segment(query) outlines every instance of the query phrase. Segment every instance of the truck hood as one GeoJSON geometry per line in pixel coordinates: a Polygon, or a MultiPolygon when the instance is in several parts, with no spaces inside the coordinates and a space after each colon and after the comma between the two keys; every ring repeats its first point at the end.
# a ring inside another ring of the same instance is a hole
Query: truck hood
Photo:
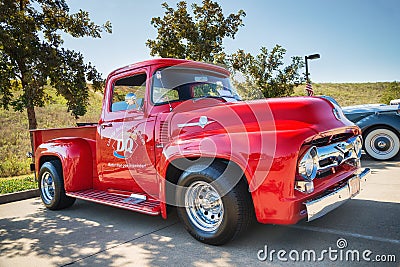
{"type": "Polygon", "coordinates": [[[355,125],[347,120],[340,109],[332,104],[328,100],[316,97],[288,97],[286,98],[280,98],[250,101],[242,101],[229,103],[214,99],[204,99],[187,101],[175,108],[173,112],[169,113],[167,118],[170,137],[188,138],[192,138],[196,135],[211,135],[227,133],[244,132],[274,131],[279,132],[283,131],[300,132],[308,131],[310,135],[331,130],[355,125]]]}

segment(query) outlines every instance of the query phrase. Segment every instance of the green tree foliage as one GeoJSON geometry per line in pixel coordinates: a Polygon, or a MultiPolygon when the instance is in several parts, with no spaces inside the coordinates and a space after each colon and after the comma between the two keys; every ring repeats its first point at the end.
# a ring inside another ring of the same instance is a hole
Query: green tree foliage
{"type": "Polygon", "coordinates": [[[263,97],[268,98],[274,97],[289,96],[294,93],[294,88],[304,82],[304,76],[300,74],[300,70],[304,67],[304,63],[301,57],[292,57],[289,65],[284,66],[284,57],[286,50],[277,44],[270,52],[266,47],[262,47],[259,54],[254,57],[254,56],[241,50],[239,50],[228,58],[229,65],[233,71],[238,71],[243,74],[244,81],[236,82],[237,89],[248,99],[254,99],[263,97]]]}
{"type": "Polygon", "coordinates": [[[189,12],[185,1],[178,2],[175,10],[166,3],[161,4],[165,11],[164,17],[152,17],[151,24],[157,29],[158,34],[155,40],[147,40],[146,45],[151,49],[150,54],[156,56],[187,59],[224,64],[229,66],[233,72],[241,72],[245,78],[245,82],[235,81],[235,85],[245,98],[252,99],[267,97],[289,96],[293,93],[294,87],[304,82],[304,77],[298,72],[305,66],[301,57],[293,57],[289,65],[285,66],[283,61],[286,50],[277,44],[270,52],[265,47],[261,47],[261,52],[255,57],[241,49],[231,55],[225,55],[223,44],[223,38],[234,38],[239,28],[244,25],[242,19],[247,14],[242,10],[225,17],[219,4],[210,0],[203,0],[202,5],[192,4],[192,13],[189,12]]]}
{"type": "Polygon", "coordinates": [[[400,99],[400,82],[395,81],[393,82],[392,82],[387,86],[383,92],[381,99],[384,103],[389,104],[391,100],[398,99],[400,99]]]}
{"type": "Polygon", "coordinates": [[[62,32],[69,34],[74,37],[82,37],[87,36],[95,38],[100,38],[103,31],[111,33],[111,25],[109,21],[102,25],[97,25],[90,20],[88,12],[81,11],[70,15],[68,4],[63,0],[0,0],[0,107],[7,109],[11,106],[16,110],[20,111],[27,110],[30,130],[37,127],[35,108],[44,106],[50,97],[45,93],[44,86],[50,83],[67,101],[68,110],[76,117],[83,115],[86,111],[86,107],[88,103],[88,92],[87,81],[93,82],[94,88],[100,88],[102,80],[101,76],[90,63],[85,64],[81,53],[63,48],[62,32]]]}
{"type": "Polygon", "coordinates": [[[151,23],[157,30],[158,34],[155,40],[147,40],[146,45],[151,49],[150,54],[154,56],[188,59],[200,61],[213,62],[221,63],[225,57],[223,51],[223,38],[230,38],[234,39],[239,27],[243,26],[242,18],[246,15],[243,10],[239,10],[237,14],[231,14],[225,18],[219,3],[208,0],[203,0],[202,5],[192,4],[192,16],[187,9],[187,3],[183,1],[178,2],[176,10],[165,3],[161,4],[165,10],[165,14],[163,18],[158,17],[152,18],[151,23]]]}

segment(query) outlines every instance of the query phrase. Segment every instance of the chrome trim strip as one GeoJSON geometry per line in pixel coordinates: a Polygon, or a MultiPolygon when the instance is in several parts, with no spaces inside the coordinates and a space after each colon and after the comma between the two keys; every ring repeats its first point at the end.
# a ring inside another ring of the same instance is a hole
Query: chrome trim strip
{"type": "Polygon", "coordinates": [[[360,190],[362,190],[362,187],[366,180],[366,178],[371,172],[369,168],[365,168],[361,173],[352,176],[347,184],[326,195],[320,197],[316,199],[311,200],[304,203],[306,206],[308,221],[314,220],[323,216],[329,212],[335,209],[359,193],[359,192],[354,193],[351,188],[350,181],[355,178],[358,178],[360,183],[360,190]],[[351,196],[352,192],[354,196],[351,196]]]}
{"type": "Polygon", "coordinates": [[[199,126],[204,129],[204,127],[210,124],[215,122],[216,121],[212,121],[208,120],[207,116],[201,116],[198,122],[189,123],[177,124],[178,128],[181,128],[195,126],[199,126]]]}

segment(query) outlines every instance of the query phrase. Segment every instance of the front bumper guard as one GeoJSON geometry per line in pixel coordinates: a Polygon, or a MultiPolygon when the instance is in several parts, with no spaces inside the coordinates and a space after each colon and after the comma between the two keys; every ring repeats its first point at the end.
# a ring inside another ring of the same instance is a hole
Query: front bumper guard
{"type": "Polygon", "coordinates": [[[366,181],[366,177],[371,173],[370,168],[366,168],[360,173],[352,176],[345,185],[341,187],[336,189],[332,192],[328,194],[306,202],[305,203],[308,216],[308,221],[311,221],[321,217],[340,206],[348,200],[356,196],[360,191],[366,181]]]}

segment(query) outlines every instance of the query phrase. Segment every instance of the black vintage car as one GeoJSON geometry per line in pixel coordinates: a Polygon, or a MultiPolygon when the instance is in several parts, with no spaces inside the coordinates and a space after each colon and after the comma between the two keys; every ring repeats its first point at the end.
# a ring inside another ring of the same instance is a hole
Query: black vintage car
{"type": "Polygon", "coordinates": [[[366,105],[362,105],[343,107],[342,108],[344,114],[349,120],[353,122],[361,128],[364,141],[364,151],[373,158],[379,160],[386,160],[393,159],[399,153],[400,149],[400,105],[396,104],[392,105],[378,104],[370,104],[366,105]]]}

